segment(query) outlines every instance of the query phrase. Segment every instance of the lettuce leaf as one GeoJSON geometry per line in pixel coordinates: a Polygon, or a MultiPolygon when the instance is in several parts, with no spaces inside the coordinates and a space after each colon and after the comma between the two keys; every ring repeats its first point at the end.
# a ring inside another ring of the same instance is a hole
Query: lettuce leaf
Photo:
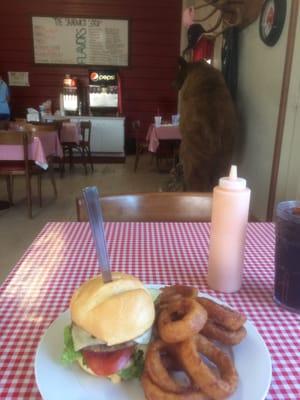
{"type": "Polygon", "coordinates": [[[130,380],[136,378],[140,378],[142,374],[144,367],[144,352],[141,350],[136,350],[133,356],[133,361],[131,365],[129,367],[125,368],[118,372],[118,375],[124,380],[130,380]]]}
{"type": "Polygon", "coordinates": [[[62,354],[61,359],[62,363],[66,365],[70,364],[75,361],[83,357],[80,351],[75,351],[74,346],[71,329],[72,331],[72,329],[71,325],[65,327],[64,332],[64,350],[62,354]]]}
{"type": "Polygon", "coordinates": [[[153,302],[155,303],[158,298],[160,294],[160,289],[150,288],[148,288],[149,293],[150,292],[153,302]]]}

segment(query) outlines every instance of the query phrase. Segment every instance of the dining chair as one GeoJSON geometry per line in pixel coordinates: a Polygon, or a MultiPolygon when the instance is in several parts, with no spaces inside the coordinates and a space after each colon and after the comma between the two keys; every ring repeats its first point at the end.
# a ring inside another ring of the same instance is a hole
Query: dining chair
{"type": "Polygon", "coordinates": [[[148,151],[148,143],[145,138],[143,133],[141,130],[141,124],[140,120],[134,120],[132,123],[132,130],[135,140],[136,152],[134,166],[134,172],[138,171],[137,170],[140,157],[140,155],[148,151]]]}
{"type": "Polygon", "coordinates": [[[64,122],[70,122],[70,119],[68,118],[63,118],[65,119],[61,119],[52,121],[35,121],[31,122],[31,124],[38,127],[38,128],[42,127],[43,128],[50,127],[49,129],[49,131],[51,127],[55,129],[57,132],[59,140],[61,141],[61,133],[62,127],[64,122]]]}
{"type": "Polygon", "coordinates": [[[63,123],[69,123],[70,121],[70,119],[68,118],[63,118],[65,119],[56,120],[55,123],[58,133],[58,136],[61,143],[61,132],[63,128],[63,123]]]}
{"type": "MultiPolygon", "coordinates": [[[[51,131],[51,132],[55,130],[57,133],[58,137],[63,149],[63,145],[61,141],[61,132],[63,125],[64,122],[70,122],[70,119],[63,119],[59,120],[50,122],[32,122],[33,130],[35,129],[39,131],[51,131]]],[[[54,164],[57,163],[61,178],[63,176],[64,168],[64,158],[61,158],[53,156],[54,157],[49,157],[48,161],[49,169],[51,180],[55,181],[54,168],[54,164]]]]}
{"type": "Polygon", "coordinates": [[[56,130],[57,132],[57,124],[55,122],[47,123],[32,123],[31,121],[32,129],[30,130],[47,131],[52,131],[56,130]]]}
{"type": "Polygon", "coordinates": [[[171,168],[175,168],[179,160],[179,153],[180,145],[181,141],[176,139],[168,139],[164,140],[160,140],[160,143],[156,153],[155,152],[156,158],[156,165],[159,172],[170,172],[171,168]]]}
{"type": "MultiPolygon", "coordinates": [[[[101,197],[101,206],[103,213],[104,221],[137,222],[205,222],[211,220],[212,193],[184,192],[151,192],[149,193],[127,194],[107,196],[101,197]]],[[[83,198],[76,198],[77,221],[88,221],[87,214],[83,198]]]]}
{"type": "MultiPolygon", "coordinates": [[[[28,146],[32,143],[33,139],[32,133],[28,131],[2,131],[0,133],[0,145],[18,146],[22,146],[24,158],[21,160],[16,161],[8,160],[0,160],[0,175],[5,177],[7,186],[8,198],[10,204],[13,205],[13,189],[12,178],[15,176],[25,176],[26,193],[28,214],[29,218],[32,218],[32,196],[31,179],[33,175],[37,176],[37,183],[39,202],[40,208],[42,205],[42,176],[43,170],[39,167],[31,160],[29,160],[28,146]]],[[[54,187],[55,196],[56,194],[56,187],[54,187]]]]}
{"type": "Polygon", "coordinates": [[[91,153],[91,149],[90,145],[91,141],[91,121],[80,121],[80,133],[81,137],[79,143],[73,142],[61,142],[63,150],[63,168],[61,172],[63,175],[66,154],[69,153],[69,164],[71,169],[73,165],[73,150],[78,151],[81,157],[81,158],[85,171],[86,176],[88,171],[87,168],[87,160],[90,164],[92,173],[94,171],[94,167],[91,153]]]}
{"type": "MultiPolygon", "coordinates": [[[[54,189],[55,196],[57,196],[57,188],[55,178],[55,170],[54,165],[56,161],[59,165],[59,170],[61,170],[62,166],[62,159],[53,155],[48,155],[47,159],[49,176],[53,187],[54,189]]],[[[59,138],[59,126],[56,121],[52,121],[54,122],[41,122],[33,124],[29,128],[33,135],[35,131],[42,132],[51,132],[56,131],[59,138]]]]}

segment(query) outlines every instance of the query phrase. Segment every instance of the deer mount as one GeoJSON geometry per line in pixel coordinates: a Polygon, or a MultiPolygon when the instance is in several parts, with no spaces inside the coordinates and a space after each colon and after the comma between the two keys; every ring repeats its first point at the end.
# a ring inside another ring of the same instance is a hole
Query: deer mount
{"type": "Polygon", "coordinates": [[[193,24],[203,22],[213,18],[213,19],[217,18],[215,24],[209,29],[204,32],[207,33],[215,33],[219,34],[231,27],[236,27],[243,29],[256,20],[260,13],[264,0],[202,0],[200,5],[196,5],[195,7],[191,7],[184,12],[190,12],[190,16],[193,24]],[[199,19],[195,19],[195,10],[200,10],[203,15],[205,10],[208,10],[207,14],[199,19]],[[221,32],[218,30],[221,26],[221,32]]]}

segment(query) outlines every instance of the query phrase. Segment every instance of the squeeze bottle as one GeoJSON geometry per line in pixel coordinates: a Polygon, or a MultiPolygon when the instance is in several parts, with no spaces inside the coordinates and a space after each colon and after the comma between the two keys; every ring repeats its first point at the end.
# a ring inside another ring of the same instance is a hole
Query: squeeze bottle
{"type": "Polygon", "coordinates": [[[250,198],[250,189],[246,187],[246,180],[237,176],[237,166],[232,165],[230,171],[229,177],[224,177],[219,179],[219,185],[214,188],[213,193],[212,218],[210,238],[208,269],[208,284],[212,289],[223,292],[231,293],[239,290],[241,285],[246,233],[248,219],[250,198]]]}

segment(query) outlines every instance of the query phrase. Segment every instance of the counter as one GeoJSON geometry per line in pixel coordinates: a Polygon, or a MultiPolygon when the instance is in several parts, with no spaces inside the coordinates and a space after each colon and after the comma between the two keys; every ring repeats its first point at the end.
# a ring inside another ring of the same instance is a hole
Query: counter
{"type": "Polygon", "coordinates": [[[120,155],[124,155],[125,127],[125,118],[123,117],[90,116],[86,116],[73,116],[57,117],[53,116],[45,118],[49,121],[59,120],[63,118],[68,118],[71,122],[90,121],[92,126],[91,139],[91,149],[92,153],[108,153],[117,153],[120,155]]]}
{"type": "Polygon", "coordinates": [[[92,125],[91,140],[91,149],[92,153],[120,153],[124,154],[125,117],[113,117],[91,116],[69,116],[70,120],[73,122],[85,121],[90,120],[92,125]]]}

